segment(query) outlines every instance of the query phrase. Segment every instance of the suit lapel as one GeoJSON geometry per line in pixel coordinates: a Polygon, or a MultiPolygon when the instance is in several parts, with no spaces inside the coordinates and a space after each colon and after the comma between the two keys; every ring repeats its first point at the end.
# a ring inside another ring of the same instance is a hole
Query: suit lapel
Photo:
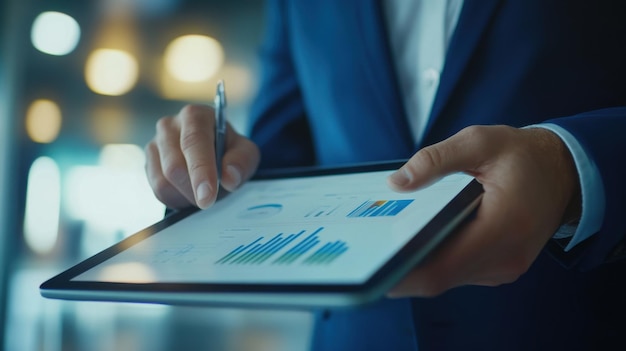
{"type": "Polygon", "coordinates": [[[414,145],[398,86],[388,38],[383,10],[380,0],[355,0],[351,5],[351,9],[345,8],[349,11],[358,11],[355,17],[359,34],[355,40],[361,40],[359,44],[353,47],[364,49],[361,56],[367,73],[367,80],[374,88],[375,94],[368,103],[380,103],[380,110],[388,112],[385,117],[403,137],[403,142],[408,152],[413,152],[414,145]]]}
{"type": "MultiPolygon", "coordinates": [[[[361,45],[354,46],[363,48],[363,60],[367,66],[369,84],[375,84],[378,96],[367,103],[380,102],[384,110],[389,111],[388,118],[399,128],[405,131],[405,140],[410,141],[412,138],[396,76],[390,48],[382,6],[379,0],[358,0],[346,7],[346,11],[357,9],[358,13],[355,17],[360,35],[354,40],[362,40],[361,45]]],[[[446,62],[440,78],[440,85],[434,101],[424,135],[426,136],[436,119],[440,117],[442,110],[458,82],[496,9],[501,0],[465,0],[455,32],[451,39],[446,57],[446,62]]]]}
{"type": "Polygon", "coordinates": [[[451,95],[465,69],[489,22],[501,0],[465,0],[455,31],[451,39],[446,57],[446,61],[440,79],[440,85],[434,100],[429,119],[424,135],[427,135],[433,124],[440,116],[444,107],[448,102],[451,95]]]}

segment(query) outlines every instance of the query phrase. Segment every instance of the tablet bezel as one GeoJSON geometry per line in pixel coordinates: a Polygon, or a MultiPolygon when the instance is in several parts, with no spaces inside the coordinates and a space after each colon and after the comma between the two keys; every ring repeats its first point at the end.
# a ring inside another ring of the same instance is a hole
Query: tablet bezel
{"type": "MultiPolygon", "coordinates": [[[[174,212],[153,225],[88,258],[41,284],[40,291],[44,297],[79,300],[120,301],[178,304],[264,306],[304,307],[317,306],[346,306],[363,304],[380,297],[411,269],[420,262],[462,221],[467,217],[478,204],[483,190],[482,185],[474,179],[445,206],[440,212],[396,253],[362,284],[293,284],[271,283],[255,284],[237,283],[121,283],[86,281],[73,281],[72,279],[134,245],[198,211],[196,207],[174,212]]],[[[260,172],[253,178],[261,180],[300,177],[318,176],[390,170],[399,168],[406,160],[380,163],[371,163],[340,167],[293,168],[260,172]]]]}

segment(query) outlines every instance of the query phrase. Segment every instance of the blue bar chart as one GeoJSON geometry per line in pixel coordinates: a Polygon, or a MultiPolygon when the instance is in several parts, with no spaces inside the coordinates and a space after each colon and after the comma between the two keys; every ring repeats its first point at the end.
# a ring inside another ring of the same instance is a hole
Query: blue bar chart
{"type": "MultiPolygon", "coordinates": [[[[279,233],[267,240],[262,236],[249,243],[240,245],[215,262],[215,264],[246,265],[258,265],[267,262],[279,265],[290,265],[302,258],[309,253],[320,244],[319,234],[324,228],[320,227],[308,234],[306,230],[302,230],[296,233],[290,234],[279,233]],[[282,250],[295,243],[285,251],[282,250]]],[[[342,241],[335,241],[326,243],[302,261],[302,264],[314,265],[315,264],[329,264],[342,254],[348,250],[347,244],[342,241]]]]}
{"type": "Polygon", "coordinates": [[[303,261],[303,264],[307,264],[311,265],[316,264],[328,264],[332,262],[341,255],[348,250],[346,243],[342,241],[336,241],[334,242],[329,242],[313,253],[313,254],[303,261]]]}
{"type": "Polygon", "coordinates": [[[374,201],[368,200],[370,201],[366,201],[351,212],[346,217],[373,217],[390,216],[394,216],[398,214],[411,203],[414,201],[412,200],[378,200],[374,201]]]}
{"type": "Polygon", "coordinates": [[[236,248],[216,262],[216,264],[224,264],[228,263],[233,264],[260,264],[264,262],[277,252],[302,235],[304,231],[298,233],[285,236],[281,233],[277,234],[271,239],[265,243],[260,243],[265,237],[260,237],[246,245],[241,245],[236,248]]]}
{"type": "Polygon", "coordinates": [[[305,254],[314,247],[320,242],[317,234],[324,228],[322,226],[315,231],[303,240],[273,261],[274,264],[289,264],[293,262],[305,254]]]}

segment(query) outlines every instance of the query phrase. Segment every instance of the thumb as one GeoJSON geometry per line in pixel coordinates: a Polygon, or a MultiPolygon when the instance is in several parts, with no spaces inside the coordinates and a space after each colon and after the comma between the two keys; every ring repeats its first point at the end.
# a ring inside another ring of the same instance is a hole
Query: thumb
{"type": "Polygon", "coordinates": [[[424,148],[415,153],[401,168],[389,176],[388,181],[389,186],[397,191],[410,191],[429,184],[448,174],[456,172],[465,172],[473,174],[488,154],[485,141],[487,133],[483,130],[490,127],[473,126],[464,129],[451,137],[443,141],[424,148]]]}

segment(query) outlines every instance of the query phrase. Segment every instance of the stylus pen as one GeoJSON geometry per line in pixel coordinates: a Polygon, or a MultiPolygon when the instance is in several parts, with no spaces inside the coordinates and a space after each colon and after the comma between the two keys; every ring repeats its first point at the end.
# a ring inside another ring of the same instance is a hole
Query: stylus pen
{"type": "Polygon", "coordinates": [[[224,84],[223,80],[219,80],[217,84],[216,93],[214,100],[216,125],[215,123],[215,152],[217,176],[218,181],[217,186],[219,188],[221,181],[223,156],[225,152],[226,134],[226,100],[224,84]]]}

